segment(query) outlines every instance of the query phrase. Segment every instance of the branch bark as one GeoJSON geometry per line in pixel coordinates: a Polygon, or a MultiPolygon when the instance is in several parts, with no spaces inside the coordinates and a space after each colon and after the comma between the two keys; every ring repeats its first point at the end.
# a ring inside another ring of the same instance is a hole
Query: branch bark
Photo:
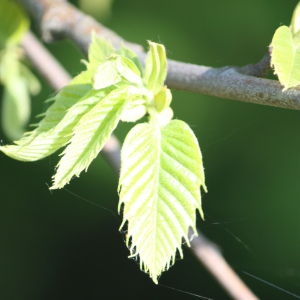
{"type": "MultiPolygon", "coordinates": [[[[300,110],[300,89],[292,89],[282,92],[282,88],[278,81],[254,77],[261,74],[261,64],[259,63],[242,67],[233,67],[215,68],[185,63],[172,60],[168,60],[168,73],[166,84],[171,88],[189,91],[233,100],[278,107],[289,109],[300,110]]],[[[86,53],[90,43],[90,35],[91,31],[95,31],[98,35],[110,41],[115,47],[119,47],[123,43],[135,51],[143,61],[145,54],[141,46],[124,41],[119,35],[95,21],[94,19],[84,14],[68,3],[63,0],[18,0],[24,7],[35,19],[41,29],[43,37],[46,41],[51,41],[63,38],[69,38],[80,48],[86,53]]]]}
{"type": "Polygon", "coordinates": [[[43,46],[31,32],[28,32],[24,37],[21,43],[21,45],[25,51],[28,58],[32,64],[36,69],[46,80],[49,84],[51,86],[56,90],[60,90],[64,86],[68,84],[71,78],[69,74],[65,70],[52,56],[43,46]],[[53,76],[54,73],[57,76],[53,76]]]}
{"type": "Polygon", "coordinates": [[[218,247],[204,236],[200,232],[199,235],[191,241],[191,247],[193,252],[198,259],[215,278],[219,283],[228,293],[233,299],[254,300],[259,300],[246,285],[242,281],[230,266],[222,255],[218,247]]]}

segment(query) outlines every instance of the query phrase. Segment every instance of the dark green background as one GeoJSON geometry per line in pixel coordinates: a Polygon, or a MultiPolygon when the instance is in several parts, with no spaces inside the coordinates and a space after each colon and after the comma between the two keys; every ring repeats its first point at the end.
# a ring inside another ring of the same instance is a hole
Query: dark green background
{"type": "MultiPolygon", "coordinates": [[[[205,223],[199,220],[199,227],[209,238],[220,246],[224,255],[234,269],[261,299],[294,299],[280,291],[250,277],[243,272],[248,272],[292,292],[300,294],[300,217],[300,112],[242,103],[185,92],[174,91],[173,109],[176,117],[185,120],[193,129],[199,139],[203,154],[209,192],[204,198],[205,223]]],[[[145,274],[139,271],[138,263],[127,258],[128,252],[124,243],[124,236],[117,231],[121,220],[116,211],[117,203],[117,177],[102,157],[97,158],[89,169],[88,173],[75,180],[64,190],[49,192],[48,187],[57,159],[56,155],[37,163],[20,163],[1,155],[0,208],[0,299],[19,300],[36,300],[153,299],[191,299],[195,298],[159,285],[155,286],[145,274]]],[[[288,25],[292,11],[298,1],[261,0],[245,1],[207,1],[115,0],[112,17],[105,23],[128,40],[146,45],[146,39],[164,43],[170,58],[209,66],[242,65],[258,61],[266,52],[275,29],[282,24],[288,25]]],[[[162,275],[159,283],[215,299],[230,299],[186,247],[184,260],[178,260],[174,267],[162,275]]],[[[83,67],[78,60],[83,57],[70,42],[59,42],[49,47],[73,76],[83,67]]],[[[33,100],[33,115],[45,109],[44,99],[55,92],[45,85],[42,95],[33,100]]],[[[123,138],[129,127],[125,126],[117,131],[118,136],[123,138]]]]}

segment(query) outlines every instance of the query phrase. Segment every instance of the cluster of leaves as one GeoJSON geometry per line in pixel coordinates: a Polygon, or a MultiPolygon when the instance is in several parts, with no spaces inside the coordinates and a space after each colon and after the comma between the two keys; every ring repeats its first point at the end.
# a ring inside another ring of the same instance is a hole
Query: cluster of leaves
{"type": "Polygon", "coordinates": [[[15,159],[23,161],[33,161],[41,159],[64,147],[53,180],[51,189],[63,188],[75,176],[86,170],[108,140],[120,121],[135,122],[147,116],[147,122],[135,125],[128,134],[124,142],[121,153],[121,170],[119,184],[119,211],[123,213],[122,229],[127,224],[127,242],[131,256],[138,256],[142,270],[147,271],[155,283],[160,273],[174,263],[177,250],[182,257],[182,240],[189,244],[189,227],[196,233],[196,215],[197,209],[202,216],[200,186],[205,187],[201,152],[196,138],[189,126],[181,120],[172,120],[173,114],[170,104],[172,99],[171,91],[164,84],[167,71],[167,62],[164,45],[149,42],[149,48],[144,69],[134,52],[124,47],[117,51],[105,41],[93,36],[86,64],[86,70],[79,74],[50,101],[55,101],[46,112],[44,117],[33,131],[27,133],[12,145],[1,146],[0,151],[15,159]]]}
{"type": "Polygon", "coordinates": [[[2,107],[2,114],[1,116],[3,129],[7,137],[13,140],[19,138],[24,132],[24,128],[29,120],[30,114],[30,93],[34,94],[38,92],[40,87],[36,78],[21,60],[23,55],[21,50],[18,45],[29,27],[29,20],[18,5],[14,1],[6,0],[2,0],[0,4],[0,82],[4,87],[2,107]]]}
{"type": "Polygon", "coordinates": [[[271,64],[280,82],[283,86],[285,90],[296,87],[300,85],[300,1],[294,11],[291,22],[290,26],[280,26],[276,31],[273,37],[271,44],[271,64]]]}
{"type": "MultiPolygon", "coordinates": [[[[206,190],[201,152],[195,135],[185,122],[173,119],[173,112],[170,106],[172,99],[171,91],[164,85],[167,71],[167,61],[164,46],[151,42],[144,67],[140,63],[135,53],[124,47],[116,51],[108,42],[93,36],[89,51],[86,69],[77,76],[53,98],[46,101],[53,102],[34,129],[22,135],[24,126],[28,121],[30,109],[29,92],[37,91],[39,87],[37,80],[20,60],[22,56],[18,45],[28,28],[28,20],[20,8],[12,1],[2,0],[0,12],[0,80],[5,87],[2,114],[3,127],[9,137],[17,140],[11,145],[0,146],[0,151],[15,159],[23,161],[33,161],[45,158],[64,147],[54,175],[51,189],[61,189],[75,176],[86,170],[107,142],[115,129],[121,121],[134,123],[146,117],[147,121],[135,125],[130,131],[125,139],[121,153],[121,169],[119,183],[119,212],[123,214],[122,228],[127,227],[126,242],[132,258],[138,255],[141,269],[148,273],[156,284],[159,275],[174,263],[177,252],[182,256],[182,240],[189,244],[189,228],[196,234],[196,211],[203,217],[200,190],[201,186],[206,190]]],[[[290,27],[282,26],[276,30],[271,45],[272,50],[271,63],[284,89],[295,87],[300,84],[300,2],[294,12],[290,27]]]]}

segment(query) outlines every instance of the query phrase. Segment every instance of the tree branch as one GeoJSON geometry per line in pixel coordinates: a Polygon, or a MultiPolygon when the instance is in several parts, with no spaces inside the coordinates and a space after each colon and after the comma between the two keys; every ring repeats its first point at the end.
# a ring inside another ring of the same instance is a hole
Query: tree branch
{"type": "Polygon", "coordinates": [[[68,84],[71,78],[69,74],[65,70],[52,56],[42,45],[30,31],[24,37],[21,43],[21,45],[25,51],[28,58],[32,64],[37,70],[46,80],[54,89],[59,90],[64,86],[68,84]],[[57,76],[53,76],[54,73],[57,76]]]}
{"type": "Polygon", "coordinates": [[[69,38],[85,53],[87,53],[90,42],[90,36],[92,31],[110,41],[114,47],[119,48],[124,43],[135,51],[141,53],[142,51],[142,47],[136,44],[126,42],[118,35],[109,29],[103,26],[91,17],[83,13],[64,0],[18,0],[28,12],[35,20],[39,26],[43,38],[46,42],[50,42],[64,38],[69,38]]]}
{"type": "MultiPolygon", "coordinates": [[[[233,100],[278,107],[289,109],[300,110],[300,89],[292,89],[282,92],[282,87],[277,81],[253,77],[261,74],[262,70],[268,59],[264,58],[264,64],[259,63],[242,67],[233,67],[215,68],[179,62],[172,60],[168,60],[168,73],[166,84],[171,88],[179,89],[233,100]]],[[[86,53],[90,43],[90,35],[91,31],[95,31],[98,35],[110,41],[114,47],[119,47],[123,43],[135,51],[143,61],[145,55],[141,46],[124,41],[119,35],[95,21],[93,18],[84,14],[73,6],[63,0],[19,0],[26,10],[35,18],[41,29],[43,37],[46,41],[51,41],[62,38],[69,38],[80,48],[86,53]]]]}
{"type": "Polygon", "coordinates": [[[191,248],[195,255],[199,260],[223,287],[233,299],[254,300],[259,300],[252,292],[241,280],[238,276],[226,261],[220,252],[219,248],[213,243],[200,233],[191,242],[191,248]]]}

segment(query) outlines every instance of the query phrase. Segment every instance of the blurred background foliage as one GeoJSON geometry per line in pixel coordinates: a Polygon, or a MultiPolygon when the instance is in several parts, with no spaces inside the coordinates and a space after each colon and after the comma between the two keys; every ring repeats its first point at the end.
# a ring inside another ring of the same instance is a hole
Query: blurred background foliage
{"type": "MultiPolygon", "coordinates": [[[[72,182],[66,189],[50,192],[47,188],[57,160],[57,155],[36,163],[21,163],[1,155],[0,248],[0,298],[13,300],[120,299],[189,299],[196,298],[162,286],[166,285],[215,299],[229,299],[224,292],[186,248],[184,260],[180,260],[159,279],[162,285],[155,286],[146,275],[141,272],[136,262],[127,258],[128,252],[125,246],[123,234],[118,232],[121,219],[117,214],[117,177],[102,157],[97,158],[87,173],[72,182]]],[[[207,184],[209,192],[203,199],[206,222],[199,221],[199,229],[220,247],[225,257],[248,285],[262,299],[293,299],[286,294],[248,276],[244,272],[250,273],[292,292],[300,294],[300,183],[300,138],[298,133],[300,126],[300,112],[243,103],[174,90],[173,108],[177,117],[189,123],[197,135],[203,152],[207,184]]],[[[265,0],[241,1],[207,1],[191,0],[187,1],[133,0],[121,1],[82,0],[73,2],[94,15],[126,39],[146,46],[146,39],[163,43],[166,47],[170,58],[209,66],[242,65],[258,61],[266,52],[275,29],[282,24],[288,25],[297,1],[265,0]]],[[[48,46],[51,51],[73,76],[84,67],[79,62],[83,55],[69,41],[63,41],[48,46]]],[[[55,92],[44,83],[42,93],[33,99],[33,116],[46,109],[44,100],[55,92]]],[[[129,128],[126,124],[116,131],[121,140],[129,128]]],[[[2,143],[8,141],[1,132],[2,143]]]]}

